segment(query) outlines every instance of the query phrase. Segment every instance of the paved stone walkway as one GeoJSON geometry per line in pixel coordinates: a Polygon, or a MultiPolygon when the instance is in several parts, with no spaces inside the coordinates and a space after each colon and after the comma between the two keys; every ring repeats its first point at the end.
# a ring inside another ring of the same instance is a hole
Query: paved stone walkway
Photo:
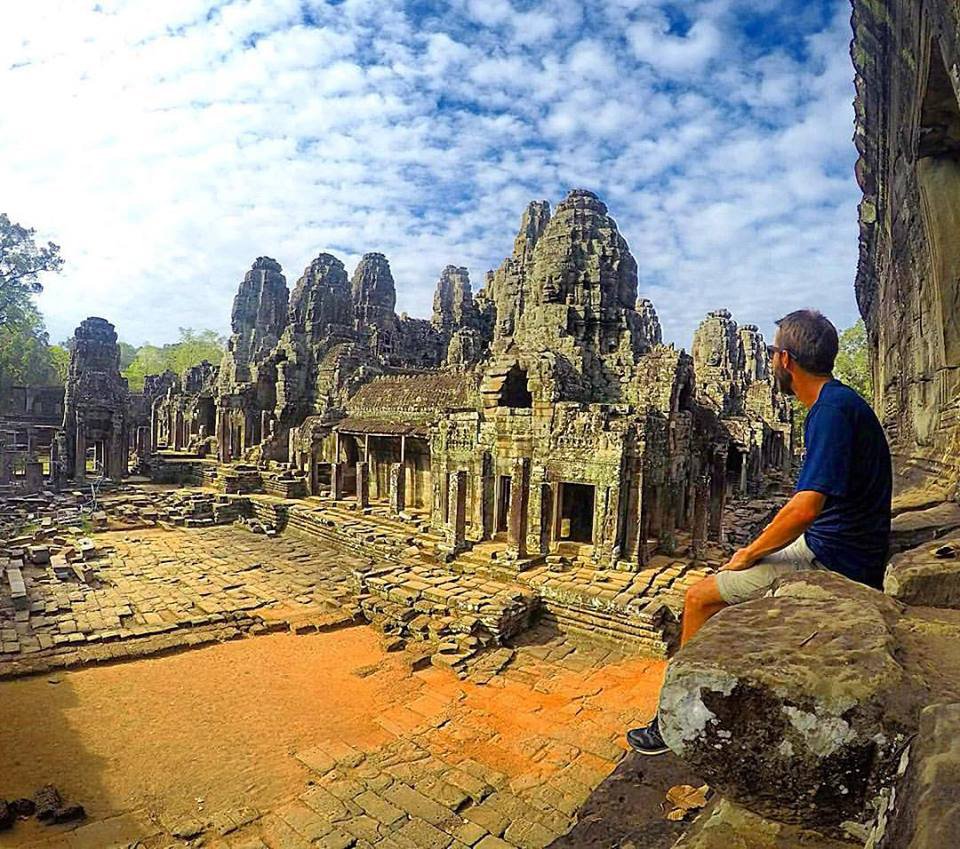
{"type": "MultiPolygon", "coordinates": [[[[623,730],[652,714],[662,662],[638,657],[631,649],[565,637],[548,621],[515,637],[510,648],[490,650],[456,674],[439,664],[413,673],[422,683],[418,698],[385,711],[376,721],[392,740],[373,751],[350,739],[326,739],[293,754],[311,776],[300,793],[272,811],[259,811],[249,807],[213,812],[195,820],[169,822],[135,811],[45,838],[37,847],[79,849],[110,844],[155,847],[203,845],[215,849],[292,849],[313,846],[365,849],[535,848],[545,846],[573,825],[577,809],[623,756],[623,730]]],[[[30,607],[16,611],[7,595],[0,598],[4,654],[0,655],[0,674],[15,675],[34,669],[121,657],[281,628],[305,630],[353,623],[360,606],[356,576],[371,566],[324,543],[290,534],[268,539],[235,526],[111,531],[94,536],[99,555],[88,562],[90,582],[59,580],[51,566],[24,566],[30,607]]],[[[585,581],[591,576],[570,574],[564,579],[585,581]]]]}
{"type": "Polygon", "coordinates": [[[325,627],[355,619],[357,586],[349,570],[359,562],[326,544],[304,540],[293,535],[269,539],[232,526],[189,529],[152,528],[133,531],[112,531],[96,535],[97,556],[83,564],[90,581],[58,579],[54,565],[24,565],[22,572],[27,588],[28,609],[17,610],[9,594],[0,591],[0,678],[42,669],[134,655],[153,647],[163,649],[208,638],[228,638],[244,632],[258,633],[276,627],[325,627]]]}
{"type": "Polygon", "coordinates": [[[578,646],[546,628],[534,628],[518,645],[511,665],[485,685],[458,681],[447,670],[431,669],[418,674],[427,686],[422,697],[384,713],[379,722],[395,739],[374,751],[366,751],[343,739],[328,739],[294,755],[313,773],[303,794],[257,818],[249,811],[225,811],[206,819],[170,824],[170,831],[183,836],[205,834],[205,846],[228,849],[306,849],[312,847],[371,849],[542,849],[574,825],[577,810],[623,756],[623,729],[649,717],[652,707],[650,671],[656,679],[659,662],[642,663],[605,648],[578,646]]]}

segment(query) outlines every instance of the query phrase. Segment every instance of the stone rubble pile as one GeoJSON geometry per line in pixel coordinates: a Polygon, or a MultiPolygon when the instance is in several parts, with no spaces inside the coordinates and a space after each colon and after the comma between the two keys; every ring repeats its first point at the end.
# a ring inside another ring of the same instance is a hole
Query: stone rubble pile
{"type": "Polygon", "coordinates": [[[0,799],[0,831],[12,828],[16,821],[35,817],[39,821],[47,825],[70,823],[86,818],[86,812],[82,805],[66,803],[59,791],[54,785],[45,785],[37,790],[32,798],[22,798],[9,801],[0,799]]]}
{"type": "Polygon", "coordinates": [[[499,645],[529,627],[538,607],[538,596],[527,588],[492,582],[477,576],[458,575],[444,568],[425,565],[372,571],[362,576],[361,610],[374,627],[386,634],[399,639],[431,643],[436,648],[433,664],[452,668],[464,674],[465,665],[486,649],[499,645]]]}

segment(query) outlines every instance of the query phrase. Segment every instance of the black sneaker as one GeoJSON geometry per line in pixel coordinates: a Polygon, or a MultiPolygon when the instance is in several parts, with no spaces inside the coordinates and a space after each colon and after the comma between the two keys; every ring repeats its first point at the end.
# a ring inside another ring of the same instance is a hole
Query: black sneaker
{"type": "Polygon", "coordinates": [[[626,736],[629,744],[633,750],[643,755],[652,756],[664,754],[670,750],[661,736],[658,721],[658,717],[654,717],[651,723],[644,727],[629,730],[626,736]]]}

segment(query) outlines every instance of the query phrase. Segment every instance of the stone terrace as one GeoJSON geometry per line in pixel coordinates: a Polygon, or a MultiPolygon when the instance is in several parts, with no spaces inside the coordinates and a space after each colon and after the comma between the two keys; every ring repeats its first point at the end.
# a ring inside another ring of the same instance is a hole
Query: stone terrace
{"type": "Polygon", "coordinates": [[[329,546],[306,545],[295,537],[269,539],[230,527],[211,527],[186,530],[151,528],[97,534],[97,556],[83,565],[90,582],[57,579],[54,564],[26,565],[22,569],[29,607],[17,611],[8,590],[0,594],[0,677],[9,677],[41,669],[123,657],[280,628],[313,629],[354,621],[356,615],[357,587],[348,570],[355,561],[329,546]]]}

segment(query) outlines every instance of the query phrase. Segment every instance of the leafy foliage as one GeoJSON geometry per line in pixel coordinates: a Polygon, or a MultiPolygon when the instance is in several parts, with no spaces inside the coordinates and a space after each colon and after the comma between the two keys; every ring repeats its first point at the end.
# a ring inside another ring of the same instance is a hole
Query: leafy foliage
{"type": "Polygon", "coordinates": [[[839,350],[834,369],[834,376],[855,390],[872,405],[873,399],[873,381],[869,360],[866,330],[863,321],[859,320],[852,326],[841,333],[839,340],[839,350]]]}
{"type": "Polygon", "coordinates": [[[138,391],[143,388],[145,376],[162,373],[168,369],[180,375],[184,370],[205,360],[218,364],[224,353],[225,339],[212,330],[195,331],[191,328],[180,328],[180,341],[159,347],[147,343],[137,349],[121,342],[121,363],[122,373],[128,380],[131,390],[138,391]],[[124,354],[129,356],[133,352],[128,363],[124,368],[124,354]]]}
{"type": "Polygon", "coordinates": [[[42,273],[59,271],[63,263],[59,255],[59,247],[51,242],[44,247],[38,247],[34,241],[35,231],[12,222],[6,214],[0,213],[0,387],[18,383],[49,384],[58,382],[59,354],[52,352],[43,320],[33,301],[33,296],[43,290],[39,277],[42,273]]]}

